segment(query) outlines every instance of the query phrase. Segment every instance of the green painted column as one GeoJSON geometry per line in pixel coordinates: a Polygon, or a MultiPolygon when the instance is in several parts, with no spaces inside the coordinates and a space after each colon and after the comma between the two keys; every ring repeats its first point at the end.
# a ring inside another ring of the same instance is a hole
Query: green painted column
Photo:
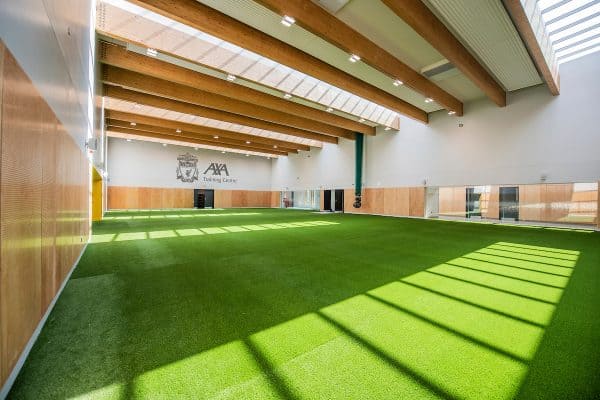
{"type": "Polygon", "coordinates": [[[354,208],[361,208],[362,183],[362,177],[363,155],[363,149],[364,137],[362,133],[356,133],[355,148],[355,200],[353,204],[354,208]]]}

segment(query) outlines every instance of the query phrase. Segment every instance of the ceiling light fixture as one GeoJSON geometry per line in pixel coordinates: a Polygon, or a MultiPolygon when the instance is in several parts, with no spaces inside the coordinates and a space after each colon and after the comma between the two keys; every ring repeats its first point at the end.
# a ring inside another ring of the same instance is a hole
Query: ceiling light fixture
{"type": "Polygon", "coordinates": [[[361,122],[365,122],[365,119],[364,118],[360,118],[359,121],[359,122],[363,123],[361,122]]]}
{"type": "Polygon", "coordinates": [[[430,98],[426,98],[425,101],[425,103],[432,103],[433,101],[434,100],[430,98]]]}
{"type": "Polygon", "coordinates": [[[138,125],[134,122],[130,122],[130,126],[135,126],[138,125]]]}
{"type": "Polygon", "coordinates": [[[238,78],[234,75],[230,74],[228,74],[226,78],[228,81],[232,82],[236,80],[238,78]]]}
{"type": "Polygon", "coordinates": [[[285,93],[283,97],[288,100],[292,98],[292,95],[289,93],[285,93]]]}
{"type": "Polygon", "coordinates": [[[165,147],[167,146],[167,143],[164,143],[162,144],[164,148],[165,147]]]}
{"type": "Polygon", "coordinates": [[[294,18],[290,16],[284,15],[281,21],[281,24],[287,27],[289,27],[295,23],[296,22],[294,18]]]}
{"type": "Polygon", "coordinates": [[[222,154],[226,154],[226,152],[225,151],[221,151],[222,154]]]}
{"type": "Polygon", "coordinates": [[[219,139],[219,136],[216,135],[212,137],[215,139],[219,139]]]}
{"type": "Polygon", "coordinates": [[[176,129],[176,133],[181,133],[182,132],[181,129],[176,129]]]}
{"type": "Polygon", "coordinates": [[[387,126],[383,129],[386,131],[392,130],[391,129],[391,127],[387,126]]]}
{"type": "Polygon", "coordinates": [[[353,63],[355,63],[361,59],[360,56],[359,56],[355,54],[351,54],[349,58],[349,61],[353,63]]]}
{"type": "Polygon", "coordinates": [[[251,154],[246,154],[246,157],[249,157],[250,155],[251,154]]]}
{"type": "Polygon", "coordinates": [[[131,139],[127,139],[126,138],[127,142],[131,142],[133,140],[131,139]]]}
{"type": "Polygon", "coordinates": [[[244,143],[249,144],[251,143],[251,141],[247,141],[244,143]]]}
{"type": "Polygon", "coordinates": [[[135,102],[134,107],[138,109],[142,107],[140,104],[136,103],[135,102]]]}
{"type": "Polygon", "coordinates": [[[328,112],[333,112],[333,108],[331,107],[329,107],[325,110],[328,112]]]}
{"type": "Polygon", "coordinates": [[[449,112],[448,110],[448,115],[454,115],[457,113],[455,111],[451,110],[449,112]]]}
{"type": "Polygon", "coordinates": [[[156,49],[152,48],[148,48],[146,51],[146,53],[148,56],[157,57],[158,53],[158,51],[156,49]]]}
{"type": "Polygon", "coordinates": [[[277,145],[273,145],[273,148],[277,149],[279,147],[277,145]]]}
{"type": "Polygon", "coordinates": [[[404,84],[403,81],[397,79],[393,81],[393,85],[398,87],[399,86],[400,86],[404,84]]]}

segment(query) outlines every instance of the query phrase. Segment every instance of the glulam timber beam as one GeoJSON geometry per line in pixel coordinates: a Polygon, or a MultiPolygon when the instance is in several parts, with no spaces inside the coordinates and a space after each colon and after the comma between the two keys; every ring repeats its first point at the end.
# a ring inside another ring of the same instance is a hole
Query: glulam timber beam
{"type": "Polygon", "coordinates": [[[138,91],[219,110],[233,113],[318,133],[350,139],[354,139],[355,133],[349,130],[337,127],[268,108],[186,86],[176,83],[116,67],[105,65],[103,69],[103,83],[115,85],[138,91]]]}
{"type": "Polygon", "coordinates": [[[381,0],[385,5],[410,26],[477,86],[496,104],[501,107],[506,106],[506,92],[489,73],[421,0],[381,0]]]}
{"type": "Polygon", "coordinates": [[[359,79],[329,64],[280,40],[201,3],[195,0],[131,0],[135,4],[191,27],[258,54],[284,65],[354,94],[375,103],[422,122],[428,123],[428,116],[426,112],[411,104],[385,91],[359,79]]]}
{"type": "Polygon", "coordinates": [[[197,89],[254,104],[259,104],[264,107],[321,122],[326,124],[369,135],[375,135],[375,128],[353,120],[322,110],[301,104],[235,83],[199,72],[128,50],[124,47],[103,42],[100,59],[102,63],[157,78],[168,77],[169,81],[197,89]]]}
{"type": "Polygon", "coordinates": [[[298,25],[322,39],[351,54],[356,54],[360,56],[362,61],[390,77],[390,84],[395,80],[400,80],[405,85],[426,97],[432,99],[449,111],[453,111],[459,116],[463,114],[463,106],[462,102],[376,44],[312,1],[290,0],[254,0],[265,7],[282,16],[286,15],[293,17],[298,25]]]}
{"type": "Polygon", "coordinates": [[[170,99],[126,89],[121,87],[106,85],[103,87],[104,92],[104,96],[118,100],[120,100],[161,109],[169,110],[196,116],[240,125],[307,139],[336,144],[339,142],[337,137],[316,133],[284,125],[223,111],[170,99]]]}

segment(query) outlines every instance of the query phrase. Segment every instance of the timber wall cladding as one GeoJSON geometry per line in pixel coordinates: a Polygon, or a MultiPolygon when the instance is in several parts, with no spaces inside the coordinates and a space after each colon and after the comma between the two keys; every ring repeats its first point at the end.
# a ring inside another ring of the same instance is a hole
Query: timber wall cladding
{"type": "Polygon", "coordinates": [[[348,213],[374,214],[396,216],[408,216],[423,217],[425,212],[425,191],[424,187],[403,187],[399,188],[371,188],[363,189],[362,196],[362,205],[360,209],[353,208],[353,204],[355,198],[354,189],[346,189],[344,192],[344,210],[348,213]]]}
{"type": "Polygon", "coordinates": [[[89,168],[88,161],[4,45],[0,42],[0,271],[0,378],[4,383],[32,334],[82,250],[89,233],[89,168]]]}
{"type": "MultiPolygon", "coordinates": [[[[156,209],[179,208],[193,208],[194,203],[193,194],[193,189],[164,188],[131,187],[117,186],[108,186],[108,208],[113,210],[118,209],[156,209]]],[[[237,190],[220,190],[216,189],[214,192],[214,207],[219,208],[252,207],[277,207],[279,203],[279,192],[263,191],[237,190]]]]}

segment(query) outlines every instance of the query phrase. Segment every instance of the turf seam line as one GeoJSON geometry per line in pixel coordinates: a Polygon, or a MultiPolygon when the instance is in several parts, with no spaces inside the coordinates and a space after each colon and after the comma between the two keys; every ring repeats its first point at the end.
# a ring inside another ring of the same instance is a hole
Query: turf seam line
{"type": "Polygon", "coordinates": [[[541,283],[523,278],[520,278],[502,274],[501,273],[491,272],[470,267],[454,264],[450,262],[446,262],[445,264],[455,267],[483,273],[486,274],[512,279],[524,282],[542,286],[557,289],[564,290],[564,287],[549,284],[541,283]]]}
{"type": "Polygon", "coordinates": [[[482,305],[451,295],[432,289],[410,282],[404,281],[406,280],[401,280],[400,283],[404,284],[442,296],[485,310],[502,316],[517,320],[517,321],[537,327],[542,328],[548,327],[544,324],[535,322],[501,311],[482,305]]]}
{"type": "Polygon", "coordinates": [[[547,300],[536,298],[532,296],[529,296],[518,293],[512,292],[508,290],[502,289],[496,287],[475,282],[460,278],[443,274],[427,270],[422,272],[424,272],[451,279],[476,285],[490,289],[509,294],[525,298],[531,300],[537,301],[556,306],[557,303],[547,300]]]}
{"type": "Polygon", "coordinates": [[[396,310],[409,315],[422,321],[432,325],[438,328],[446,331],[461,338],[479,345],[506,357],[514,361],[528,365],[529,360],[505,350],[492,345],[469,335],[456,330],[443,324],[393,303],[387,300],[381,298],[370,293],[365,293],[364,295],[383,304],[396,310]]]}

